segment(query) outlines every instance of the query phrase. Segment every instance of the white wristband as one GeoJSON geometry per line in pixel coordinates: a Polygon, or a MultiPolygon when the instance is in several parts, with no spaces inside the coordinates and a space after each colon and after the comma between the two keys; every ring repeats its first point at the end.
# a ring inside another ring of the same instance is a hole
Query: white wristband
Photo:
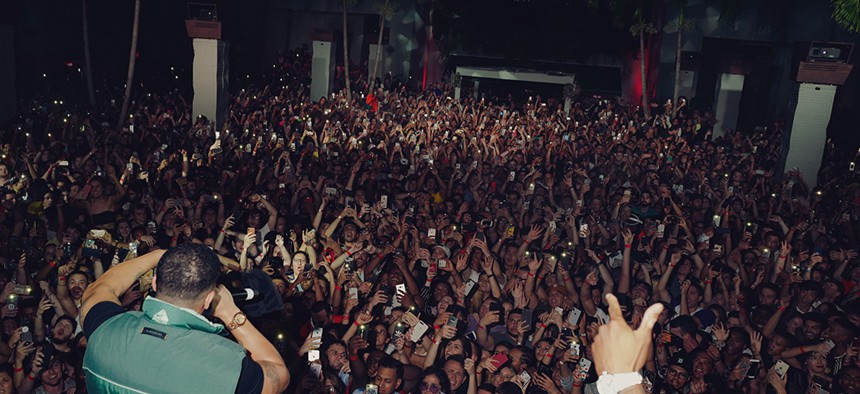
{"type": "Polygon", "coordinates": [[[597,381],[597,389],[600,394],[616,394],[634,385],[641,384],[643,380],[641,374],[637,372],[622,373],[616,374],[609,374],[604,371],[597,381]]]}

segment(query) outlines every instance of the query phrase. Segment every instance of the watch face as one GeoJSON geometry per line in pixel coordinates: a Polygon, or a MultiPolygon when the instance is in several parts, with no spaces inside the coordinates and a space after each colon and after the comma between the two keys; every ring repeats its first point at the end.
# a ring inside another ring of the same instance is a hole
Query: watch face
{"type": "Polygon", "coordinates": [[[246,321],[246,315],[243,313],[238,313],[234,318],[234,323],[237,325],[241,325],[245,323],[246,321]]]}

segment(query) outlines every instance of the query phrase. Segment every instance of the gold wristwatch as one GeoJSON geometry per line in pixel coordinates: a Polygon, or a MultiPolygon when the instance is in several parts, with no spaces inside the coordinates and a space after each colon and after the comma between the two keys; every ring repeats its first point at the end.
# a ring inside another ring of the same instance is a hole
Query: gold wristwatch
{"type": "Polygon", "coordinates": [[[241,326],[245,324],[247,320],[247,316],[241,311],[235,314],[231,322],[230,322],[225,326],[228,330],[232,331],[241,326]]]}

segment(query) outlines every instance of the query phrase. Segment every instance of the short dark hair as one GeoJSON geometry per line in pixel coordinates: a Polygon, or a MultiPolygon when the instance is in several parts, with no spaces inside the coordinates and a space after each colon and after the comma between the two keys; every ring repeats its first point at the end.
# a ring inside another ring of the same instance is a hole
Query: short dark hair
{"type": "Polygon", "coordinates": [[[670,327],[675,327],[680,328],[681,332],[693,336],[698,330],[698,325],[692,317],[688,315],[683,315],[676,317],[670,321],[670,327]]]}
{"type": "Polygon", "coordinates": [[[501,394],[517,394],[522,393],[521,389],[513,382],[507,381],[509,382],[504,382],[497,387],[496,393],[501,394]]]}
{"type": "Polygon", "coordinates": [[[160,259],[156,268],[157,286],[157,296],[173,299],[190,301],[198,299],[216,286],[220,271],[220,264],[215,252],[203,245],[188,243],[179,245],[168,250],[160,259]]]}
{"type": "Polygon", "coordinates": [[[398,379],[402,379],[404,374],[404,368],[403,364],[399,361],[389,356],[387,356],[379,360],[377,369],[387,368],[396,370],[396,375],[398,379]]]}

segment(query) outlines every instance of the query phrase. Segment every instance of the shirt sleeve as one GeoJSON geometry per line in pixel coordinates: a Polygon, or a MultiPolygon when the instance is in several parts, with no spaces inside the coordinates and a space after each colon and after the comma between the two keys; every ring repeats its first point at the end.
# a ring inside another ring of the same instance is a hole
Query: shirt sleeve
{"type": "Polygon", "coordinates": [[[264,378],[262,367],[248,356],[247,354],[242,362],[242,366],[238,383],[236,387],[235,393],[261,393],[263,388],[264,378]]]}
{"type": "Polygon", "coordinates": [[[126,312],[125,308],[115,303],[108,301],[103,301],[93,306],[87,314],[83,323],[83,329],[86,337],[89,338],[99,326],[111,318],[118,315],[126,312]]]}

